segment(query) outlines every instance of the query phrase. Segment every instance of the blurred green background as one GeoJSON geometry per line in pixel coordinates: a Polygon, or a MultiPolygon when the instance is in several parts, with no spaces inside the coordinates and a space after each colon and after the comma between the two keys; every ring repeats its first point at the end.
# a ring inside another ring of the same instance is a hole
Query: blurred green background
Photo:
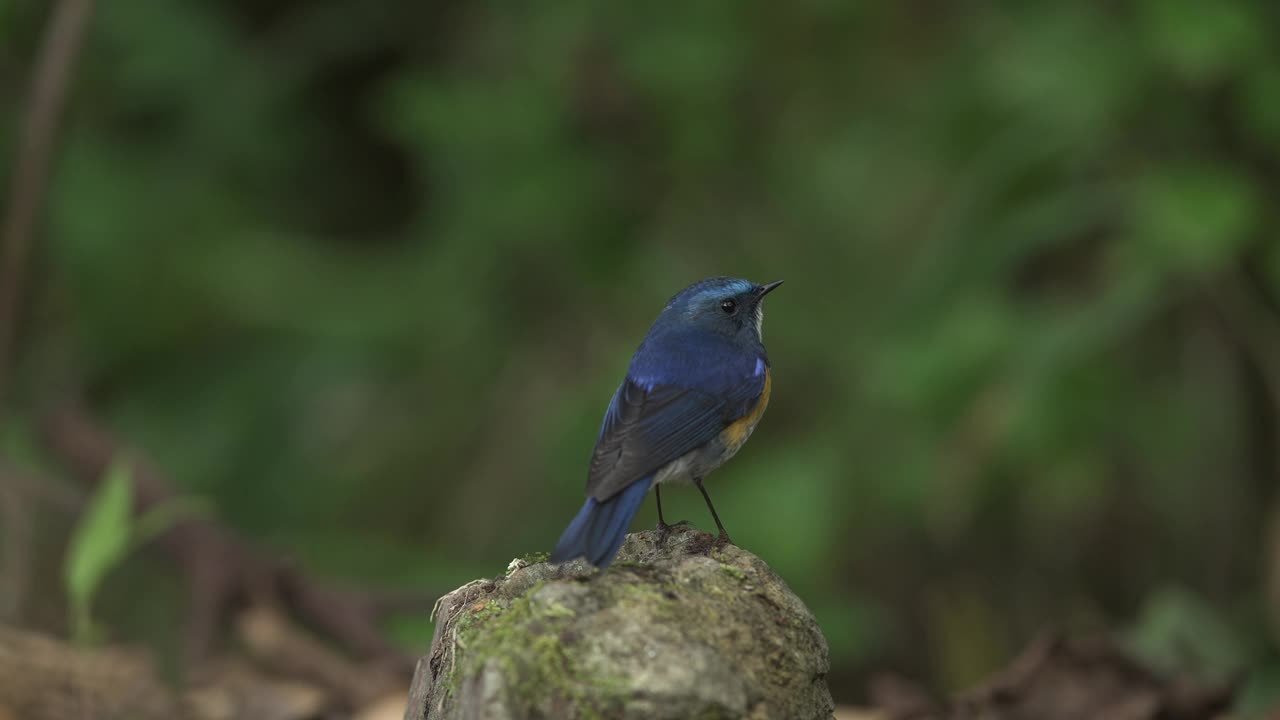
{"type": "MultiPolygon", "coordinates": [[[[1155,661],[1215,675],[1242,672],[1259,697],[1280,687],[1280,660],[1268,621],[1267,568],[1280,557],[1265,541],[1280,469],[1280,9],[1264,0],[1077,2],[664,2],[643,4],[137,0],[99,5],[75,79],[26,305],[4,448],[19,463],[49,468],[32,433],[32,414],[70,366],[83,381],[93,410],[235,529],[324,576],[369,586],[446,590],[552,544],[581,502],[586,463],[605,404],[648,325],[669,295],[704,275],[788,281],[770,300],[765,335],[776,373],[772,408],[748,447],[708,483],[734,540],[772,564],[813,608],[830,639],[836,699],[857,699],[869,673],[890,668],[954,690],[1001,666],[1042,627],[1119,632],[1155,661]]],[[[164,638],[182,611],[169,564],[143,556],[107,583],[103,620],[117,639],[164,638]]],[[[0,1],[0,157],[7,169],[46,5],[6,0],[0,1]]],[[[405,617],[387,630],[413,649],[430,641],[426,618],[405,617]]],[[[711,527],[700,497],[673,491],[671,515],[711,527]]],[[[635,526],[656,520],[649,504],[635,526]]]]}

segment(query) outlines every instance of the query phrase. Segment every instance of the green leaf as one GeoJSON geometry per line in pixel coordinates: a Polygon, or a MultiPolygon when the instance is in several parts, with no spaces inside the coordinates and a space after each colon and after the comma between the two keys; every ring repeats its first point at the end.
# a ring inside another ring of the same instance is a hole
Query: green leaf
{"type": "Polygon", "coordinates": [[[92,633],[90,609],[93,597],[105,575],[122,560],[129,548],[131,531],[132,493],[132,478],[127,462],[118,458],[110,467],[75,530],[64,563],[64,583],[71,602],[73,634],[77,642],[88,643],[92,633]]]}
{"type": "Polygon", "coordinates": [[[1219,612],[1199,596],[1181,588],[1173,587],[1158,591],[1149,597],[1135,625],[1128,634],[1128,644],[1137,655],[1156,668],[1167,672],[1188,671],[1198,676],[1222,680],[1237,674],[1247,662],[1247,654],[1240,638],[1219,612]]]}
{"type": "Polygon", "coordinates": [[[1251,68],[1244,80],[1237,100],[1242,124],[1265,145],[1280,147],[1280,68],[1273,64],[1259,64],[1251,68]]]}
{"type": "Polygon", "coordinates": [[[1200,2],[1196,0],[1146,0],[1139,7],[1141,21],[1138,26],[1146,36],[1146,42],[1153,54],[1187,79],[1202,83],[1213,81],[1258,58],[1266,46],[1265,21],[1259,14],[1259,5],[1237,0],[1219,0],[1215,2],[1200,2]]]}
{"type": "Polygon", "coordinates": [[[1233,716],[1246,720],[1259,720],[1274,716],[1269,712],[1280,705],[1280,665],[1273,659],[1249,670],[1238,693],[1233,716]]]}
{"type": "Polygon", "coordinates": [[[1262,217],[1262,204],[1248,179],[1240,173],[1207,165],[1186,164],[1163,167],[1135,184],[1134,235],[1144,256],[1140,263],[1209,273],[1229,262],[1236,252],[1247,243],[1262,217]]]}
{"type": "Polygon", "coordinates": [[[171,528],[178,523],[193,516],[210,514],[211,510],[209,503],[202,498],[186,497],[178,497],[168,499],[155,505],[138,517],[134,524],[130,540],[130,548],[135,548],[142,545],[171,528]]]}

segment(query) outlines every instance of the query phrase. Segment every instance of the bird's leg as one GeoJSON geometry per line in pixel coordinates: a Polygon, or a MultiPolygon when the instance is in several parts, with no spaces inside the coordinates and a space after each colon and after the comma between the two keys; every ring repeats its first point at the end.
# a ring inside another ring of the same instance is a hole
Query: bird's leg
{"type": "Polygon", "coordinates": [[[658,524],[657,529],[658,533],[657,544],[660,547],[664,545],[670,530],[670,526],[665,522],[662,511],[660,489],[660,485],[655,485],[654,489],[657,507],[658,519],[658,524]]]}
{"type": "Polygon", "coordinates": [[[655,485],[654,489],[656,501],[658,518],[658,530],[665,530],[669,528],[664,519],[661,504],[660,485],[655,485]]]}
{"type": "Polygon", "coordinates": [[[711,513],[719,531],[718,537],[716,542],[718,547],[722,547],[727,544],[732,544],[728,534],[723,525],[702,482],[702,478],[694,478],[694,483],[701,493],[711,513]]]}
{"type": "Polygon", "coordinates": [[[676,526],[687,525],[687,521],[679,521],[672,525],[667,524],[664,519],[661,504],[660,485],[655,485],[654,489],[657,506],[658,518],[658,524],[657,529],[658,533],[657,546],[663,546],[671,529],[676,526]]]}

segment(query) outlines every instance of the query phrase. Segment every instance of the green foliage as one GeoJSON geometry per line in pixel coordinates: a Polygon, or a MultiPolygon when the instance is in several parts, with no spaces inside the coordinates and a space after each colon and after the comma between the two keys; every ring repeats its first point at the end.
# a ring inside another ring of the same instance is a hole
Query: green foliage
{"type": "Polygon", "coordinates": [[[205,510],[203,504],[188,498],[175,498],[159,504],[135,518],[133,512],[133,482],[129,460],[120,457],[110,465],[73,533],[64,561],[63,580],[69,603],[72,637],[79,644],[91,644],[102,635],[93,618],[92,609],[93,600],[108,573],[121,564],[136,548],[191,514],[205,510]]]}
{"type": "Polygon", "coordinates": [[[1239,694],[1235,709],[1239,717],[1251,720],[1260,720],[1267,717],[1280,702],[1280,663],[1274,663],[1259,667],[1249,673],[1239,694]]]}
{"type": "Polygon", "coordinates": [[[1228,624],[1224,622],[1219,613],[1193,594],[1177,589],[1163,589],[1154,592],[1147,602],[1130,634],[1130,644],[1138,655],[1156,667],[1168,671],[1186,670],[1208,680],[1225,681],[1237,675],[1246,664],[1248,657],[1244,644],[1228,624]]]}
{"type": "MultiPolygon", "coordinates": [[[[622,7],[576,2],[524,6],[446,2],[283,3],[142,1],[99,6],[58,157],[17,379],[19,408],[35,408],[66,366],[79,369],[95,411],[237,530],[324,573],[443,591],[531,548],[549,548],[580,503],[584,469],[605,403],[649,321],[674,290],[699,277],[722,273],[789,281],[769,302],[765,333],[776,372],[771,409],[747,449],[708,482],[734,539],[774,564],[832,628],[833,677],[849,678],[871,658],[892,657],[906,670],[962,681],[1009,654],[1051,617],[1128,624],[1163,586],[1185,587],[1235,633],[1258,620],[1262,511],[1274,501],[1275,410],[1261,399],[1280,299],[1280,37],[1269,5],[1247,1],[1024,2],[951,10],[898,3],[661,3],[622,7]]],[[[0,4],[0,104],[16,108],[42,18],[39,3],[0,4]]],[[[671,517],[709,524],[697,493],[668,492],[671,517]]],[[[109,540],[89,563],[98,582],[122,551],[109,540]]],[[[0,113],[0,157],[10,157],[13,113],[0,113]]]]}
{"type": "Polygon", "coordinates": [[[1137,218],[1135,234],[1144,247],[1143,261],[1208,273],[1220,270],[1238,256],[1256,232],[1262,207],[1250,182],[1240,174],[1207,167],[1175,167],[1165,169],[1158,175],[1142,179],[1136,189],[1135,213],[1137,218]]]}
{"type": "Polygon", "coordinates": [[[72,537],[64,567],[64,581],[71,605],[73,636],[78,643],[88,644],[96,634],[91,621],[91,602],[102,580],[110,570],[121,562],[127,553],[131,532],[133,495],[131,474],[126,461],[118,460],[108,469],[72,537]]]}

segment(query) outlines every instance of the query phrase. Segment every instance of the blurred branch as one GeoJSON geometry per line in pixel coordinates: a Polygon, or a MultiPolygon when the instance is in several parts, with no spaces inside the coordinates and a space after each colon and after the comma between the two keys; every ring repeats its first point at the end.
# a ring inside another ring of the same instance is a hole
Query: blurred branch
{"type": "Polygon", "coordinates": [[[1236,273],[1210,288],[1210,303],[1239,344],[1252,358],[1267,387],[1269,396],[1275,408],[1280,411],[1280,318],[1275,318],[1262,302],[1244,290],[1249,287],[1248,280],[1236,273]]]}
{"type": "Polygon", "coordinates": [[[7,214],[0,241],[3,259],[0,263],[0,410],[4,405],[24,275],[38,216],[48,179],[51,153],[58,122],[65,102],[71,71],[79,52],[92,10],[94,0],[60,0],[54,7],[46,29],[32,77],[30,102],[20,131],[7,214]]]}
{"type": "Polygon", "coordinates": [[[17,466],[0,458],[0,477],[14,488],[17,493],[34,499],[48,507],[67,514],[77,514],[82,508],[86,498],[85,493],[66,479],[57,475],[41,473],[17,466]]]}
{"type": "Polygon", "coordinates": [[[346,707],[355,708],[364,706],[400,687],[402,681],[386,668],[350,661],[293,624],[287,617],[275,610],[263,607],[253,607],[240,614],[236,621],[239,639],[254,660],[279,674],[310,681],[321,687],[330,688],[341,697],[346,707]]]}
{"type": "Polygon", "coordinates": [[[83,498],[72,489],[50,477],[34,477],[0,458],[0,517],[4,530],[2,562],[0,566],[0,618],[11,621],[19,618],[27,592],[31,558],[30,551],[33,514],[36,510],[34,499],[64,511],[74,512],[80,508],[83,498]]]}
{"type": "MultiPolygon", "coordinates": [[[[1209,304],[1218,315],[1242,352],[1248,356],[1264,387],[1273,418],[1280,419],[1280,318],[1258,297],[1248,291],[1252,283],[1239,272],[1230,275],[1209,289],[1209,304]]],[[[1273,637],[1280,638],[1280,494],[1274,494],[1270,499],[1269,515],[1264,530],[1262,571],[1269,604],[1269,617],[1273,637]]],[[[1271,438],[1271,448],[1280,449],[1280,436],[1271,438]]],[[[1280,457],[1276,461],[1280,466],[1280,457]]]]}
{"type": "Polygon", "coordinates": [[[1235,692],[1234,683],[1202,684],[1182,675],[1161,676],[1137,661],[1114,642],[1102,637],[1067,638],[1048,632],[1033,641],[1008,667],[994,674],[981,685],[958,696],[945,716],[954,720],[1037,718],[1044,720],[1066,720],[1070,718],[1171,718],[1198,719],[1219,718],[1231,706],[1235,692]]]}
{"type": "Polygon", "coordinates": [[[29,520],[30,510],[25,498],[3,467],[0,467],[0,517],[3,521],[4,532],[3,563],[0,567],[0,618],[12,621],[18,616],[25,598],[29,567],[29,555],[28,550],[31,529],[29,520]]]}

